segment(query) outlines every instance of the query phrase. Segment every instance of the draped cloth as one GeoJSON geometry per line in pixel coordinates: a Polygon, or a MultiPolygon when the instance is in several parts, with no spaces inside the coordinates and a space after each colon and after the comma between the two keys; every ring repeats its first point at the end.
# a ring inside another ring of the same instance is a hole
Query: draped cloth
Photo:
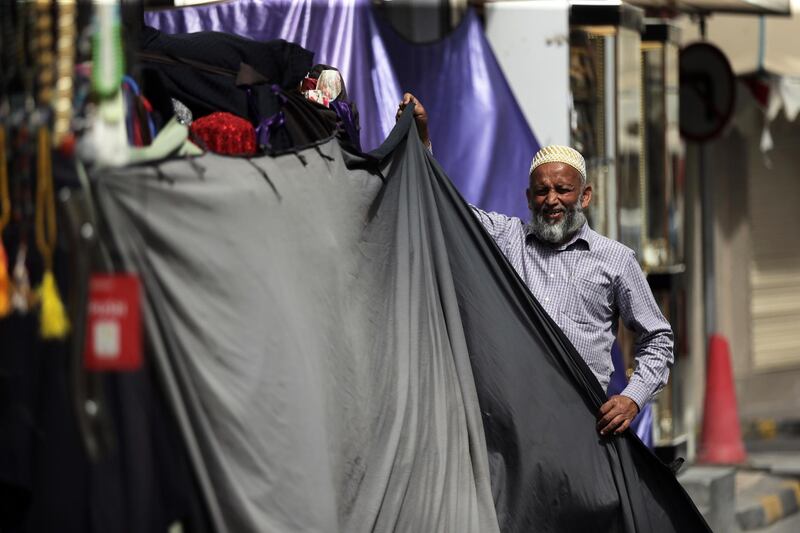
{"type": "Polygon", "coordinates": [[[519,107],[485,36],[480,21],[471,10],[455,30],[438,42],[417,44],[406,41],[377,15],[370,0],[347,0],[332,2],[321,0],[232,0],[224,3],[146,12],[146,23],[167,33],[185,33],[211,30],[231,33],[261,41],[284,38],[315,53],[315,62],[335,66],[342,72],[350,98],[357,103],[361,119],[361,143],[368,151],[379,146],[394,125],[394,114],[403,92],[410,91],[421,99],[429,116],[430,132],[437,159],[467,200],[487,210],[528,218],[529,214],[524,192],[527,186],[530,161],[539,146],[519,107]]]}
{"type": "Polygon", "coordinates": [[[299,154],[248,160],[206,155],[192,162],[178,161],[106,172],[94,179],[100,208],[123,268],[140,273],[145,285],[145,317],[153,354],[181,421],[219,531],[427,531],[484,533],[494,531],[706,531],[704,521],[673,476],[633,435],[602,439],[595,430],[595,414],[604,394],[590,370],[510,267],[437,164],[422,146],[408,110],[383,145],[367,157],[346,152],[333,140],[299,154]]]}

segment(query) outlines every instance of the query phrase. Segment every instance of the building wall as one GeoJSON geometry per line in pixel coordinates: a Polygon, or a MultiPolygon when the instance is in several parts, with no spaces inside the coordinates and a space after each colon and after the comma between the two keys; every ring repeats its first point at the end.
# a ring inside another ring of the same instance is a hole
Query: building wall
{"type": "Polygon", "coordinates": [[[709,168],[714,190],[715,246],[714,254],[716,282],[716,332],[724,336],[729,342],[734,373],[738,376],[748,372],[751,365],[750,305],[749,274],[751,248],[748,208],[749,158],[753,155],[748,148],[749,135],[744,135],[737,129],[733,129],[709,146],[709,168]]]}
{"type": "Polygon", "coordinates": [[[798,230],[800,226],[800,180],[797,175],[800,164],[800,121],[788,122],[782,113],[770,126],[775,147],[763,157],[751,143],[747,201],[752,238],[749,285],[751,298],[751,356],[748,367],[737,374],[737,383],[741,391],[741,417],[746,418],[800,418],[800,234],[798,230]]]}
{"type": "Polygon", "coordinates": [[[736,126],[731,126],[722,136],[704,144],[687,143],[687,255],[688,301],[687,320],[690,325],[689,349],[692,356],[690,375],[685,384],[686,404],[684,419],[690,431],[693,421],[697,432],[702,421],[706,381],[707,340],[705,319],[703,222],[705,216],[710,216],[702,208],[701,191],[704,180],[709,180],[713,199],[711,215],[714,221],[713,259],[714,263],[714,324],[710,331],[728,340],[735,376],[744,375],[749,371],[751,355],[749,291],[749,277],[750,229],[747,209],[748,161],[749,155],[748,140],[736,126]],[[705,166],[701,167],[701,150],[705,151],[705,166]]]}
{"type": "MultiPolygon", "coordinates": [[[[797,205],[800,200],[800,181],[797,177],[800,160],[800,121],[791,123],[781,116],[771,126],[775,148],[765,155],[760,148],[764,116],[744,85],[739,84],[739,102],[731,125],[721,137],[707,144],[707,175],[713,186],[714,207],[716,331],[729,341],[741,420],[748,421],[759,418],[800,418],[800,319],[796,321],[798,334],[787,328],[796,313],[800,318],[800,239],[796,230],[800,225],[797,205]],[[764,345],[773,346],[777,343],[782,347],[778,356],[764,351],[764,345]],[[774,285],[767,292],[763,289],[765,277],[774,285]]],[[[696,254],[690,262],[692,285],[690,316],[693,332],[692,350],[705,349],[702,292],[702,263],[697,261],[699,252],[697,238],[703,213],[695,200],[693,218],[689,221],[690,247],[696,254]]],[[[692,412],[701,414],[705,384],[704,364],[695,364],[689,400],[692,412]]],[[[690,181],[703,179],[697,167],[697,146],[689,149],[690,181]]]]}

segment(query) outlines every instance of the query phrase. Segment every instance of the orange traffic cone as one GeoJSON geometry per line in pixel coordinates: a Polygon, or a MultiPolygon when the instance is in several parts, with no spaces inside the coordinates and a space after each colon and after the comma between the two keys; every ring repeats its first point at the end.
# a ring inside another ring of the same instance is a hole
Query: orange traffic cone
{"type": "Polygon", "coordinates": [[[746,461],[746,455],[741,435],[731,363],[729,345],[724,337],[715,334],[710,337],[707,364],[706,386],[702,432],[698,458],[698,463],[715,464],[737,464],[746,461]]]}

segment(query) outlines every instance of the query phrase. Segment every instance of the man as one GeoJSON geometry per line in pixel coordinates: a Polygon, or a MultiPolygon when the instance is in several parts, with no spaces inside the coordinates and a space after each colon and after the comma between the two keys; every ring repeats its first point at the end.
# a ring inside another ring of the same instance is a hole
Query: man
{"type": "MultiPolygon", "coordinates": [[[[549,146],[541,149],[534,157],[530,169],[530,185],[526,192],[531,219],[527,224],[518,218],[487,212],[473,206],[475,214],[536,298],[571,341],[606,391],[613,368],[611,352],[619,317],[636,335],[636,368],[627,386],[621,394],[610,397],[599,409],[597,428],[602,435],[619,434],[626,430],[641,408],[666,384],[673,360],[673,336],[670,326],[661,313],[632,250],[595,232],[589,227],[583,212],[592,202],[592,186],[588,184],[584,160],[580,153],[569,147],[549,146]]],[[[425,109],[412,94],[405,93],[397,114],[411,102],[415,103],[414,115],[423,142],[430,148],[425,109]]]]}

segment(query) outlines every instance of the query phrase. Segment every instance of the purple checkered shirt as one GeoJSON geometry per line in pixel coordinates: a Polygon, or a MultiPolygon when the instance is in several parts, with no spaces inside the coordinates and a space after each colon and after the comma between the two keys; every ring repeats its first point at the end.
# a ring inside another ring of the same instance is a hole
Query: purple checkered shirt
{"type": "Polygon", "coordinates": [[[564,245],[555,248],[542,243],[531,234],[528,225],[518,218],[483,211],[473,206],[475,214],[542,306],[568,337],[606,391],[613,369],[611,349],[616,333],[619,317],[636,335],[636,369],[622,394],[634,400],[640,408],[666,385],[673,360],[673,335],[670,325],[662,315],[632,250],[621,244],[598,234],[586,224],[564,245]]]}

